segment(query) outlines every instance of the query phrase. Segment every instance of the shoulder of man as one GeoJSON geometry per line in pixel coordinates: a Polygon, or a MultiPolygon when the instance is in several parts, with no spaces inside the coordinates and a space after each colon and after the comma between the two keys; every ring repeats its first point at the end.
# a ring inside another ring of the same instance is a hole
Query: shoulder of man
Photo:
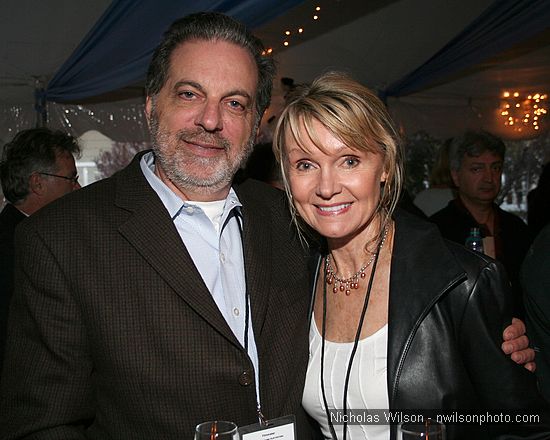
{"type": "Polygon", "coordinates": [[[517,215],[504,210],[499,206],[497,206],[497,210],[500,216],[504,219],[510,223],[514,225],[514,227],[518,227],[527,229],[527,226],[525,222],[517,215]]]}
{"type": "Polygon", "coordinates": [[[265,183],[254,179],[247,179],[234,187],[240,200],[243,205],[244,209],[249,209],[280,210],[282,214],[286,216],[288,213],[288,204],[285,192],[265,183]]]}
{"type": "Polygon", "coordinates": [[[429,218],[429,220],[435,223],[455,216],[458,210],[456,208],[452,199],[445,207],[431,215],[429,218]]]}
{"type": "Polygon", "coordinates": [[[139,162],[134,159],[127,167],[119,171],[112,176],[95,182],[80,189],[72,192],[50,203],[35,213],[23,222],[25,227],[55,231],[82,228],[89,219],[104,215],[114,204],[118,189],[122,186],[134,189],[139,178],[145,186],[146,181],[139,169],[139,162]]]}

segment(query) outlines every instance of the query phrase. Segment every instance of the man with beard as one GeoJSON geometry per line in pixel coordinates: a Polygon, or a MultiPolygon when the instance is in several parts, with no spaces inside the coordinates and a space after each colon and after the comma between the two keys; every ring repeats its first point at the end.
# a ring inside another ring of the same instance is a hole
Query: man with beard
{"type": "MultiPolygon", "coordinates": [[[[124,171],[89,187],[29,219],[18,235],[18,284],[13,301],[6,364],[0,386],[0,438],[177,439],[192,438],[195,425],[206,420],[231,420],[240,426],[255,423],[261,415],[268,419],[295,414],[299,439],[307,438],[309,431],[300,405],[308,357],[308,276],[306,252],[295,239],[283,193],[259,182],[247,182],[232,188],[232,178],[249,153],[262,115],[269,102],[274,71],[272,59],[262,56],[262,45],[238,22],[217,13],[199,13],[178,20],[170,27],[154,54],[147,77],[146,111],[154,144],[153,152],[140,153],[124,171]]],[[[511,348],[525,348],[525,337],[509,342],[511,348]]],[[[518,327],[507,330],[512,337],[523,333],[518,327]]],[[[532,360],[532,351],[515,354],[532,360]]]]}
{"type": "Polygon", "coordinates": [[[530,244],[530,239],[527,227],[520,218],[503,210],[494,203],[501,189],[501,181],[505,150],[505,146],[502,140],[486,132],[468,132],[464,136],[454,139],[449,150],[451,174],[454,184],[457,189],[457,197],[448,204],[448,206],[434,214],[430,219],[437,224],[443,236],[462,245],[470,233],[471,228],[479,228],[483,237],[485,253],[502,262],[513,285],[515,294],[514,303],[516,316],[523,317],[524,313],[521,291],[519,283],[519,271],[530,244]]]}

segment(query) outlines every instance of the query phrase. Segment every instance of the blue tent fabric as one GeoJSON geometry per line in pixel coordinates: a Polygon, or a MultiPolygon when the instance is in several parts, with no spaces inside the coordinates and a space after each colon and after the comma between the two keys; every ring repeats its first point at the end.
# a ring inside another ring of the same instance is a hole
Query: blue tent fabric
{"type": "Polygon", "coordinates": [[[225,13],[244,23],[250,28],[258,27],[304,0],[212,0],[190,1],[158,0],[114,0],[109,7],[48,84],[45,94],[46,100],[60,102],[75,101],[96,96],[138,83],[144,80],[152,52],[160,40],[162,34],[175,19],[191,13],[202,11],[216,11],[225,13]]]}
{"type": "Polygon", "coordinates": [[[550,9],[548,0],[496,0],[480,16],[425,63],[401,79],[395,82],[380,93],[383,99],[390,96],[402,96],[417,92],[445,79],[451,75],[474,65],[550,28],[550,9]]]}

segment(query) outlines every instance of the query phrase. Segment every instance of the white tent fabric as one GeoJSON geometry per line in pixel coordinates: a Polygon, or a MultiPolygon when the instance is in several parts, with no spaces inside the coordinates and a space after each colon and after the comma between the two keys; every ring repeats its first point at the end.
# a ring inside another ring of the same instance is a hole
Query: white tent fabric
{"type": "MultiPolygon", "coordinates": [[[[345,70],[374,89],[381,90],[427,60],[488,7],[494,0],[441,1],[437,0],[380,0],[371,2],[367,11],[362,0],[321,0],[317,2],[306,2],[274,21],[280,28],[279,34],[272,38],[279,45],[274,45],[274,55],[279,65],[279,75],[294,78],[297,83],[310,81],[320,73],[329,69],[345,70]],[[316,4],[322,5],[318,20],[314,22],[309,14],[303,24],[306,34],[318,27],[320,36],[301,43],[299,39],[292,40],[287,50],[281,44],[286,24],[295,23],[296,9],[313,11],[316,4]],[[339,15],[349,14],[350,8],[360,11],[355,20],[331,30],[331,21],[338,22],[339,15]]],[[[0,45],[0,114],[0,141],[9,140],[17,130],[35,125],[36,121],[33,105],[33,86],[36,79],[46,82],[75,47],[108,5],[108,1],[88,2],[56,0],[41,2],[7,0],[6,10],[10,12],[0,17],[0,34],[5,45],[0,45]]],[[[507,138],[518,137],[517,132],[506,129],[496,113],[501,91],[508,88],[519,88],[526,92],[548,92],[550,88],[548,41],[542,40],[534,43],[538,49],[519,57],[509,54],[494,67],[406,97],[388,99],[389,108],[406,134],[424,130],[438,137],[452,136],[468,128],[485,128],[507,138]]],[[[48,104],[49,126],[63,128],[77,136],[90,129],[99,130],[115,140],[136,141],[147,140],[147,131],[141,114],[142,97],[127,101],[72,106],[48,104]]],[[[275,85],[273,102],[265,119],[278,114],[283,103],[278,81],[275,85]]],[[[274,28],[274,22],[257,30],[259,36],[273,37],[266,30],[274,28]]],[[[532,136],[523,132],[520,137],[532,136]]]]}

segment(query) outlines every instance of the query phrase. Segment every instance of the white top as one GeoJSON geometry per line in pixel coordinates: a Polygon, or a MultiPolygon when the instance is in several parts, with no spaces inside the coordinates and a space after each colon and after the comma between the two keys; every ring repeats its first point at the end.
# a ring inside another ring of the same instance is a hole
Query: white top
{"type": "MultiPolygon", "coordinates": [[[[372,335],[360,340],[354,358],[347,395],[347,410],[382,409],[387,409],[389,404],[387,389],[387,356],[388,328],[387,324],[372,335]]],[[[324,407],[320,380],[321,354],[321,345],[322,339],[313,317],[310,329],[310,354],[302,404],[305,409],[320,425],[325,438],[330,440],[331,436],[324,407]]],[[[324,366],[324,378],[325,394],[329,408],[342,409],[344,385],[350,356],[353,348],[354,342],[342,343],[327,341],[325,343],[324,366]]],[[[347,425],[347,440],[389,440],[390,436],[389,425],[347,425]]],[[[343,425],[333,423],[338,439],[343,439],[343,425]]]]}
{"type": "Polygon", "coordinates": [[[210,220],[215,228],[217,233],[219,234],[221,226],[221,222],[224,211],[225,199],[223,200],[206,202],[188,201],[189,204],[199,206],[210,220]]]}

